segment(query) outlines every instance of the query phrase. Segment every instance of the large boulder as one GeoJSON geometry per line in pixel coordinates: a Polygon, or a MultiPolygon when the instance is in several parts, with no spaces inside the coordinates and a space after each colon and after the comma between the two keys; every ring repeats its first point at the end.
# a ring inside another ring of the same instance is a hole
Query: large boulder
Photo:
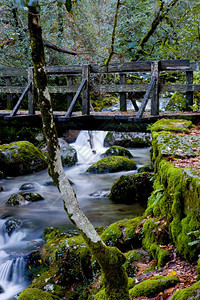
{"type": "Polygon", "coordinates": [[[151,145],[151,137],[150,133],[134,132],[108,132],[104,140],[104,145],[105,147],[109,147],[115,145],[125,147],[146,147],[151,145]]]}
{"type": "Polygon", "coordinates": [[[136,168],[136,163],[132,160],[126,157],[120,156],[108,156],[110,157],[106,157],[100,160],[89,167],[86,172],[98,174],[105,173],[110,173],[122,171],[135,170],[136,168]]]}
{"type": "Polygon", "coordinates": [[[132,157],[132,155],[129,150],[123,147],[119,146],[114,146],[110,147],[110,148],[106,150],[106,152],[102,154],[102,159],[103,157],[112,156],[124,156],[130,158],[132,157]]]}
{"type": "Polygon", "coordinates": [[[20,142],[16,142],[9,144],[5,144],[0,146],[0,171],[4,173],[5,176],[18,176],[35,172],[40,171],[46,168],[47,167],[47,163],[45,158],[42,152],[38,149],[31,143],[27,141],[22,141],[20,142]]]}
{"type": "Polygon", "coordinates": [[[141,203],[146,204],[149,197],[150,196],[153,189],[153,185],[152,178],[153,175],[147,172],[146,172],[141,173],[128,175],[123,175],[112,185],[110,195],[109,193],[109,198],[113,201],[120,203],[126,203],[131,204],[136,202],[140,202],[141,203]]]}
{"type": "Polygon", "coordinates": [[[64,166],[74,166],[78,159],[77,158],[77,154],[76,150],[69,145],[64,139],[60,138],[59,139],[60,150],[62,162],[64,166]]]}
{"type": "Polygon", "coordinates": [[[25,205],[29,204],[30,202],[34,202],[39,201],[44,199],[40,194],[34,193],[30,193],[20,192],[18,193],[12,194],[8,200],[6,201],[6,205],[8,206],[25,205]]]}

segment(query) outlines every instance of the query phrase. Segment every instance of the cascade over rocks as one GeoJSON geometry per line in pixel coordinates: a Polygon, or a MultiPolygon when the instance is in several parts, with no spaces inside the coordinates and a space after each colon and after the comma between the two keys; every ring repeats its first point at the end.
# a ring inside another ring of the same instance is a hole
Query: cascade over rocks
{"type": "Polygon", "coordinates": [[[107,147],[113,146],[113,145],[125,147],[147,147],[151,145],[151,137],[150,133],[134,132],[108,132],[104,140],[104,146],[107,147]]]}
{"type": "Polygon", "coordinates": [[[45,158],[42,152],[38,149],[31,143],[27,141],[20,141],[22,142],[17,142],[9,144],[5,144],[0,146],[0,171],[3,172],[4,176],[18,176],[31,173],[36,172],[43,170],[47,167],[47,163],[45,158]]]}

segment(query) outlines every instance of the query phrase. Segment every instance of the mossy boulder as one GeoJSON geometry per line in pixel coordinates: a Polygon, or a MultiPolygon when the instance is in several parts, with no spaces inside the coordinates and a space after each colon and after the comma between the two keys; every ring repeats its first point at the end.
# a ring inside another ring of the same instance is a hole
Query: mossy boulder
{"type": "Polygon", "coordinates": [[[20,205],[18,206],[25,205],[26,205],[30,203],[30,202],[34,202],[42,200],[44,200],[44,199],[40,194],[34,193],[30,193],[21,192],[13,194],[12,194],[8,200],[7,200],[5,204],[8,206],[15,206],[20,205]]]}
{"type": "Polygon", "coordinates": [[[109,156],[124,156],[130,158],[132,157],[132,155],[129,150],[123,147],[119,146],[114,146],[110,147],[110,148],[106,150],[106,152],[102,154],[102,158],[109,156]]]}
{"type": "Polygon", "coordinates": [[[106,173],[111,173],[115,172],[124,171],[135,170],[136,168],[136,163],[132,160],[126,157],[118,156],[111,156],[103,158],[89,167],[86,172],[97,174],[106,173]]]}
{"type": "Polygon", "coordinates": [[[105,229],[101,236],[102,240],[106,243],[106,245],[112,246],[116,246],[118,248],[122,251],[126,251],[137,248],[140,248],[142,244],[142,230],[137,230],[138,224],[142,219],[142,217],[137,217],[135,218],[122,220],[112,224],[105,229]]]}
{"type": "Polygon", "coordinates": [[[147,172],[146,172],[141,173],[128,175],[123,175],[112,185],[110,194],[109,195],[109,199],[115,202],[120,203],[127,203],[129,204],[137,202],[145,204],[147,204],[147,201],[153,189],[153,184],[152,179],[153,175],[147,172]]]}
{"type": "Polygon", "coordinates": [[[178,282],[178,278],[174,277],[166,277],[159,275],[161,276],[155,276],[136,285],[131,289],[130,290],[130,296],[134,298],[145,297],[149,297],[147,298],[154,297],[165,290],[166,289],[175,286],[178,282]]]}
{"type": "Polygon", "coordinates": [[[171,299],[172,300],[200,300],[200,281],[198,281],[198,282],[192,285],[191,287],[182,289],[175,292],[171,299]]]}
{"type": "Polygon", "coordinates": [[[129,132],[130,133],[124,132],[108,132],[104,140],[104,146],[107,147],[113,146],[113,145],[125,147],[146,147],[150,146],[151,142],[151,136],[149,133],[133,132],[135,133],[129,132]]]}
{"type": "Polygon", "coordinates": [[[138,262],[142,263],[146,262],[147,259],[149,259],[149,254],[147,251],[141,250],[132,250],[125,253],[126,261],[124,265],[124,266],[129,277],[135,277],[136,274],[138,269],[137,264],[138,262]]]}
{"type": "Polygon", "coordinates": [[[42,152],[34,146],[34,145],[27,141],[20,141],[22,142],[17,142],[9,144],[1,145],[0,148],[0,171],[4,173],[5,176],[17,176],[31,173],[43,170],[47,167],[47,163],[45,158],[42,152]]]}
{"type": "Polygon", "coordinates": [[[59,300],[59,298],[51,295],[50,293],[46,292],[36,288],[27,288],[19,295],[18,300],[40,300],[38,299],[47,300],[59,300]]]}
{"type": "Polygon", "coordinates": [[[143,166],[139,168],[138,169],[138,173],[148,172],[152,172],[153,174],[154,170],[153,166],[149,165],[145,165],[147,166],[143,166]]]}
{"type": "Polygon", "coordinates": [[[151,127],[151,132],[158,132],[163,131],[168,132],[185,133],[189,133],[189,128],[190,130],[193,126],[194,127],[191,121],[180,119],[174,120],[176,119],[169,120],[171,119],[161,119],[153,124],[151,127]]]}

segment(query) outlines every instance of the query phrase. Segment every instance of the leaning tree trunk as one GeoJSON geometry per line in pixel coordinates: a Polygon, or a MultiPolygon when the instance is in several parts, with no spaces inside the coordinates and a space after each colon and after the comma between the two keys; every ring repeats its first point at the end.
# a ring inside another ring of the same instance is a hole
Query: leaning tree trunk
{"type": "Polygon", "coordinates": [[[103,282],[105,287],[106,299],[113,300],[130,300],[127,284],[128,278],[123,265],[125,258],[123,254],[115,247],[109,247],[105,245],[90,222],[81,210],[77,201],[75,193],[70,184],[63,169],[61,160],[60,151],[57,134],[53,119],[53,113],[49,91],[47,85],[47,77],[45,69],[44,47],[42,40],[42,32],[40,22],[40,16],[38,11],[38,7],[32,6],[28,6],[28,23],[31,45],[31,52],[34,69],[37,90],[38,92],[38,101],[41,113],[49,157],[49,173],[58,189],[62,195],[65,210],[70,220],[76,227],[84,238],[85,242],[92,253],[99,263],[101,267],[103,275],[103,282]]]}

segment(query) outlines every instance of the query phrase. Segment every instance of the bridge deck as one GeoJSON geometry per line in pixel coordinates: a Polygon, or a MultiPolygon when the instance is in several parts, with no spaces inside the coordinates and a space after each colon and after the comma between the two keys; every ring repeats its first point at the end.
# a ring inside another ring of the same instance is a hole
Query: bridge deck
{"type": "MultiPolygon", "coordinates": [[[[188,112],[174,113],[176,112],[168,112],[160,113],[159,116],[151,116],[150,113],[145,112],[142,118],[136,120],[136,112],[129,111],[125,112],[91,112],[91,114],[82,116],[80,112],[74,112],[71,117],[65,118],[66,112],[54,112],[54,118],[57,129],[59,132],[63,132],[68,129],[89,130],[102,130],[125,131],[146,131],[147,125],[153,123],[159,119],[164,118],[182,118],[190,120],[196,124],[200,122],[200,113],[188,112]]],[[[38,110],[35,115],[29,115],[27,111],[20,110],[16,116],[8,117],[11,111],[5,110],[0,110],[0,123],[0,127],[6,125],[6,126],[29,127],[42,127],[41,115],[38,110]]]]}

